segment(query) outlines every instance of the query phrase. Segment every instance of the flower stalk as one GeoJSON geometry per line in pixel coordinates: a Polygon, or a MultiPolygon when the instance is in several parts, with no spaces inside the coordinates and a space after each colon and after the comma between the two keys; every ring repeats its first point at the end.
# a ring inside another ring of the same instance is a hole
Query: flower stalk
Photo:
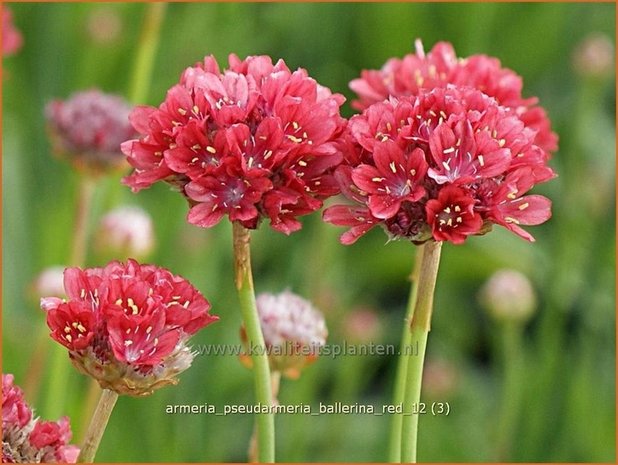
{"type": "MultiPolygon", "coordinates": [[[[242,317],[252,358],[256,399],[261,405],[272,405],[273,399],[270,369],[256,304],[251,268],[250,253],[250,234],[248,230],[237,222],[233,222],[233,236],[235,281],[239,297],[242,317]]],[[[257,441],[257,456],[260,463],[273,463],[275,452],[274,417],[273,413],[261,413],[256,415],[257,441]]]]}
{"type": "Polygon", "coordinates": [[[403,411],[409,415],[404,416],[402,424],[401,463],[416,463],[417,451],[418,422],[419,418],[418,409],[420,398],[424,362],[427,339],[430,328],[434,294],[441,252],[441,242],[430,241],[425,244],[421,262],[415,308],[412,317],[410,328],[410,343],[418,346],[418,354],[407,351],[403,352],[407,362],[406,384],[404,398],[403,411]]]}
{"type": "Polygon", "coordinates": [[[81,463],[91,463],[93,462],[101,440],[118,397],[117,393],[108,389],[104,389],[101,394],[99,401],[86,434],[78,461],[81,463]]]}
{"type": "MultiPolygon", "coordinates": [[[[258,455],[257,432],[255,426],[250,441],[248,451],[248,457],[250,463],[258,463],[259,461],[258,455]]],[[[281,375],[281,371],[272,371],[271,374],[272,401],[274,406],[278,404],[278,396],[280,384],[281,375]]]]}
{"type": "MultiPolygon", "coordinates": [[[[424,244],[418,246],[413,270],[410,277],[411,285],[411,289],[406,313],[401,342],[401,354],[398,360],[395,382],[395,386],[393,398],[393,405],[403,405],[406,386],[408,362],[408,358],[405,354],[407,350],[411,347],[412,339],[412,334],[410,327],[416,303],[421,265],[423,258],[424,244]]],[[[402,428],[403,422],[403,414],[394,414],[392,418],[388,460],[392,463],[399,463],[401,456],[402,428]]]]}

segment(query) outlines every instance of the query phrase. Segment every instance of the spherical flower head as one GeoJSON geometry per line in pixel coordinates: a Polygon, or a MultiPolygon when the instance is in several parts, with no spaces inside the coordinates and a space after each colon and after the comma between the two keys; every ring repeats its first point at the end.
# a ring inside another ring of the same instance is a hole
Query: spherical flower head
{"type": "Polygon", "coordinates": [[[462,244],[468,236],[484,234],[496,223],[530,241],[534,238],[519,226],[544,223],[551,216],[549,199],[536,195],[525,195],[534,185],[551,179],[556,175],[547,165],[549,155],[535,144],[535,132],[527,127],[514,110],[498,105],[496,100],[477,90],[467,87],[448,86],[427,92],[420,90],[418,96],[395,98],[374,104],[349,121],[349,130],[356,147],[337,170],[336,177],[344,194],[354,204],[330,206],[324,213],[324,220],[333,224],[352,227],[341,238],[341,243],[350,244],[378,224],[384,228],[391,239],[404,238],[418,244],[430,240],[462,244]]]}
{"type": "Polygon", "coordinates": [[[47,322],[53,339],[68,349],[71,360],[79,371],[97,380],[101,387],[132,396],[144,396],[165,385],[177,383],[176,376],[191,365],[193,354],[187,344],[190,337],[200,329],[216,321],[219,317],[209,314],[210,304],[189,282],[165,269],[150,265],[141,265],[133,259],[126,263],[112,262],[103,268],[66,268],[64,275],[64,286],[68,300],[51,297],[41,299],[41,308],[47,312],[47,322]]]}
{"type": "Polygon", "coordinates": [[[342,152],[346,149],[345,122],[338,111],[345,98],[321,86],[302,69],[291,72],[282,59],[274,65],[268,56],[251,56],[243,60],[230,54],[228,70],[221,71],[212,56],[206,57],[204,62],[185,70],[178,84],[170,89],[165,100],[158,108],[137,107],[131,115],[131,122],[142,137],[125,142],[122,147],[135,171],[123,181],[136,192],[162,180],[172,185],[186,197],[192,207],[188,215],[189,223],[202,227],[213,227],[225,216],[249,229],[255,229],[263,218],[268,218],[273,229],[288,234],[301,228],[298,217],[315,211],[321,207],[324,199],[338,193],[338,187],[332,175],[334,168],[343,160],[342,152]]]}
{"type": "Polygon", "coordinates": [[[510,269],[503,269],[495,272],[484,285],[480,293],[480,299],[481,303],[493,318],[499,321],[510,322],[525,322],[532,316],[536,308],[536,295],[531,283],[527,276],[518,271],[510,269]]]}
{"type": "Polygon", "coordinates": [[[124,168],[126,163],[120,149],[120,144],[135,133],[128,119],[132,108],[125,100],[116,95],[108,94],[95,89],[76,93],[66,100],[54,100],[46,106],[46,117],[53,149],[56,154],[71,161],[76,168],[92,175],[97,175],[124,168]]]}
{"type": "Polygon", "coordinates": [[[512,109],[530,129],[536,131],[535,143],[545,151],[550,152],[557,150],[557,135],[552,131],[550,122],[544,109],[537,105],[537,98],[523,99],[522,94],[523,81],[521,77],[511,70],[503,67],[498,59],[484,55],[475,55],[465,58],[458,58],[452,45],[446,42],[438,42],[429,53],[425,54],[421,40],[415,41],[416,53],[407,55],[402,58],[390,58],[380,70],[363,70],[360,78],[350,81],[350,87],[360,98],[351,104],[357,109],[362,110],[375,103],[383,101],[391,97],[417,96],[420,92],[450,85],[474,88],[497,100],[499,104],[512,109]]]}
{"type": "Polygon", "coordinates": [[[13,384],[14,378],[12,374],[2,374],[2,428],[3,440],[2,463],[76,463],[79,453],[79,448],[68,444],[71,438],[71,432],[68,417],[63,417],[58,422],[44,421],[34,417],[32,411],[23,398],[23,393],[20,388],[13,384]]]}
{"type": "Polygon", "coordinates": [[[152,219],[146,211],[136,206],[122,206],[114,209],[105,214],[101,219],[95,235],[95,247],[100,254],[111,255],[117,257],[130,257],[143,258],[150,254],[154,247],[154,233],[152,219]]]}
{"type": "Polygon", "coordinates": [[[14,25],[12,12],[8,7],[4,6],[2,8],[2,50],[3,56],[13,55],[23,46],[23,38],[21,33],[14,25]]]}
{"type": "MultiPolygon", "coordinates": [[[[262,293],[256,299],[258,313],[270,364],[273,371],[278,371],[291,378],[297,378],[300,374],[300,370],[317,359],[321,347],[325,344],[328,333],[323,315],[308,301],[287,290],[279,294],[262,293]]],[[[250,355],[245,355],[240,359],[250,365],[250,355]]],[[[246,343],[246,335],[243,327],[241,331],[242,340],[246,343]]]]}

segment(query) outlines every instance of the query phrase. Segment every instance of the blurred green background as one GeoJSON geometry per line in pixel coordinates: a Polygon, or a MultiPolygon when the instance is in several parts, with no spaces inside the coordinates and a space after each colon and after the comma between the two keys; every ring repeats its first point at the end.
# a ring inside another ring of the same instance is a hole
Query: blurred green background
{"type": "MultiPolygon", "coordinates": [[[[615,461],[615,80],[613,60],[608,73],[594,74],[591,67],[574,66],[573,56],[588,36],[599,33],[615,44],[615,4],[479,4],[195,3],[168,5],[146,103],[158,106],[183,69],[211,53],[224,65],[228,53],[282,56],[291,68],[304,67],[320,83],[353,98],[346,84],[365,68],[379,68],[389,57],[407,54],[418,36],[428,50],[439,40],[451,41],[460,57],[480,52],[495,56],[524,77],[524,96],[539,95],[560,137],[560,149],[550,163],[561,177],[535,190],[554,200],[553,218],[544,225],[530,229],[538,241],[532,245],[499,228],[487,236],[469,239],[464,246],[445,245],[428,348],[431,375],[425,380],[424,399],[450,402],[451,415],[420,418],[419,455],[420,461],[615,461]],[[485,313],[477,300],[480,287],[495,270],[507,267],[526,273],[538,294],[538,311],[525,328],[511,382],[522,397],[512,415],[505,449],[496,437],[504,406],[505,375],[504,328],[485,313]]],[[[44,103],[92,86],[127,96],[146,4],[11,4],[15,23],[24,35],[24,47],[17,55],[3,59],[2,149],[3,199],[3,372],[13,372],[19,385],[27,378],[37,342],[43,337],[43,352],[50,352],[55,342],[44,340],[45,321],[28,286],[44,267],[66,263],[70,247],[77,181],[71,167],[51,156],[43,118],[44,103]]],[[[415,247],[403,242],[385,244],[385,235],[378,229],[348,248],[338,244],[340,229],[322,224],[318,214],[305,218],[303,230],[287,238],[264,226],[254,234],[253,256],[257,291],[280,291],[288,287],[313,301],[326,313],[330,343],[355,342],[347,315],[364,308],[376,313],[377,320],[367,325],[365,336],[374,343],[399,344],[415,247]]],[[[167,404],[247,404],[253,401],[251,373],[233,357],[198,357],[176,387],[166,388],[145,399],[120,398],[98,454],[97,461],[244,461],[252,426],[252,416],[166,415],[167,404]]],[[[195,344],[237,342],[240,319],[231,270],[231,228],[224,222],[209,231],[189,226],[184,219],[187,208],[182,198],[161,184],[133,196],[115,177],[99,184],[91,217],[93,229],[100,215],[116,204],[139,204],[154,217],[157,247],[148,260],[189,278],[211,302],[221,320],[195,337],[195,344]]],[[[390,417],[360,415],[281,415],[276,419],[278,461],[385,461],[390,417]]],[[[390,402],[396,360],[392,356],[321,358],[296,381],[282,380],[280,403],[360,403],[381,406],[390,402]]],[[[88,381],[71,369],[64,407],[79,438],[83,420],[80,410],[88,381]]],[[[46,396],[46,387],[55,374],[46,369],[41,386],[26,395],[44,418],[58,410],[46,396]]],[[[101,258],[90,253],[88,264],[101,265],[101,258]]],[[[344,106],[346,116],[353,114],[348,104],[344,106]]]]}

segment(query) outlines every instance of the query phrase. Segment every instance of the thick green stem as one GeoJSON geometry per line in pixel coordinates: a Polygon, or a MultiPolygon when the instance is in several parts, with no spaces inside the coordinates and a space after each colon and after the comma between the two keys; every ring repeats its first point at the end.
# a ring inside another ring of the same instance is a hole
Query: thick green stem
{"type": "Polygon", "coordinates": [[[101,440],[118,397],[117,393],[108,389],[104,389],[101,394],[97,407],[94,413],[83,443],[79,457],[78,462],[83,463],[89,463],[93,462],[101,440]]]}
{"type": "MultiPolygon", "coordinates": [[[[235,280],[240,302],[242,317],[248,341],[249,349],[252,360],[257,403],[271,407],[273,399],[270,369],[265,345],[256,305],[251,268],[250,251],[250,232],[240,224],[233,222],[233,236],[235,275],[235,280]]],[[[257,439],[258,451],[258,461],[265,463],[274,463],[275,450],[274,415],[272,412],[256,414],[257,439]]]]}
{"type": "Polygon", "coordinates": [[[433,299],[439,265],[441,249],[441,242],[427,242],[424,247],[420,268],[416,303],[410,327],[411,336],[410,347],[418,350],[409,350],[404,353],[407,359],[406,385],[403,408],[404,415],[402,429],[401,463],[416,463],[420,396],[427,338],[430,329],[433,306],[433,299]]]}
{"type": "MultiPolygon", "coordinates": [[[[404,400],[408,359],[405,352],[411,349],[411,343],[412,335],[410,330],[410,326],[416,303],[420,270],[424,249],[424,245],[420,245],[417,249],[413,271],[410,277],[411,287],[403,328],[396,374],[393,399],[393,405],[402,405],[404,400]]],[[[399,463],[401,459],[401,450],[403,414],[393,414],[391,422],[391,432],[389,440],[389,454],[388,459],[390,463],[399,463]]]]}
{"type": "MultiPolygon", "coordinates": [[[[257,430],[257,421],[250,440],[248,451],[248,457],[250,463],[256,463],[260,462],[258,455],[257,430]]],[[[280,384],[281,374],[278,370],[271,373],[271,377],[272,401],[273,405],[278,405],[278,396],[280,384]]]]}
{"type": "Polygon", "coordinates": [[[93,378],[89,380],[86,394],[84,397],[81,414],[82,416],[82,422],[78,425],[74,425],[74,437],[81,441],[87,429],[90,420],[97,405],[97,399],[100,397],[101,389],[97,381],[93,378]]]}
{"type": "Polygon", "coordinates": [[[168,3],[160,2],[146,5],[147,9],[138,45],[138,52],[135,61],[135,65],[133,69],[129,93],[129,100],[133,103],[137,104],[142,103],[148,94],[155,57],[159,42],[160,31],[168,3]]]}

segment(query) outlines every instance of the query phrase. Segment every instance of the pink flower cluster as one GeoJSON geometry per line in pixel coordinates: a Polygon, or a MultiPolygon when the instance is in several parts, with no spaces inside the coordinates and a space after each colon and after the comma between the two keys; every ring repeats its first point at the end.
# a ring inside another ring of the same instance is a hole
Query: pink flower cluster
{"type": "Polygon", "coordinates": [[[430,239],[461,244],[468,236],[486,233],[493,224],[499,224],[528,240],[534,240],[520,225],[537,225],[549,219],[551,202],[540,195],[525,195],[534,185],[550,180],[556,175],[547,165],[550,155],[546,148],[556,146],[552,132],[539,136],[549,124],[540,108],[529,109],[521,99],[516,104],[521,88],[521,80],[509,70],[500,70],[498,61],[478,56],[463,62],[455,60],[450,44],[439,44],[426,58],[421,51],[401,61],[391,60],[382,72],[364,72],[364,79],[352,81],[351,87],[362,95],[358,107],[366,107],[362,114],[354,116],[348,124],[355,148],[335,172],[343,193],[356,204],[331,206],[324,213],[324,221],[352,228],[341,237],[342,244],[351,244],[375,225],[382,224],[391,238],[405,238],[419,244],[430,239]],[[526,115],[529,111],[542,113],[544,124],[532,124],[526,115]],[[496,97],[486,94],[489,90],[503,100],[513,103],[516,107],[501,105],[496,97]],[[392,92],[398,94],[383,100],[383,92],[392,92]],[[480,73],[484,63],[487,72],[480,73]],[[448,85],[449,79],[459,83],[448,85]]]}
{"type": "Polygon", "coordinates": [[[126,264],[112,262],[103,268],[66,268],[64,275],[64,285],[68,301],[55,297],[41,299],[41,306],[47,313],[47,321],[52,338],[68,349],[71,360],[80,371],[97,379],[101,386],[124,394],[135,395],[148,395],[156,388],[177,382],[175,376],[190,366],[193,356],[186,344],[189,338],[199,330],[219,319],[209,313],[210,304],[189,282],[165,269],[150,265],[141,265],[130,259],[126,264]]]}
{"type": "Polygon", "coordinates": [[[23,41],[22,35],[19,30],[14,27],[12,16],[12,11],[5,6],[2,6],[2,52],[3,56],[11,55],[17,52],[22,47],[23,41]]]}
{"type": "Polygon", "coordinates": [[[58,422],[44,421],[33,417],[33,412],[24,399],[22,390],[13,384],[14,378],[12,374],[2,374],[2,432],[3,438],[2,463],[76,463],[79,453],[79,447],[67,444],[71,438],[71,432],[68,417],[63,417],[58,422]]]}
{"type": "Polygon", "coordinates": [[[189,223],[210,228],[226,216],[253,230],[262,218],[268,218],[274,230],[288,234],[301,228],[297,217],[318,210],[324,198],[337,194],[339,189],[332,175],[333,169],[341,162],[346,122],[338,113],[344,98],[319,85],[302,69],[292,72],[281,59],[274,65],[268,56],[251,56],[242,61],[235,55],[229,55],[229,69],[221,72],[214,58],[208,55],[203,62],[185,70],[178,84],[170,89],[165,100],[158,108],[137,107],[131,115],[133,126],[143,137],[123,143],[122,149],[135,171],[123,181],[135,191],[145,188],[161,179],[173,185],[184,194],[192,205],[188,218],[189,223]]]}
{"type": "Polygon", "coordinates": [[[54,151],[59,155],[67,158],[78,168],[97,173],[125,166],[125,161],[120,149],[120,144],[128,138],[133,137],[135,133],[128,119],[132,107],[123,99],[117,95],[109,94],[94,89],[75,93],[66,100],[55,100],[49,103],[46,108],[46,117],[54,151]]]}
{"type": "Polygon", "coordinates": [[[364,110],[371,104],[383,101],[391,96],[398,97],[418,95],[422,91],[445,87],[449,85],[475,88],[496,99],[499,104],[513,110],[526,126],[536,131],[534,143],[549,152],[557,150],[557,135],[551,131],[551,124],[544,109],[537,105],[538,98],[523,99],[522,94],[523,81],[521,77],[511,70],[503,67],[498,59],[484,55],[475,55],[462,59],[458,58],[452,45],[446,42],[438,42],[429,53],[425,54],[421,41],[416,40],[416,54],[408,54],[401,59],[395,58],[388,60],[380,70],[364,70],[359,78],[351,81],[350,88],[358,94],[359,99],[353,102],[352,106],[359,110],[364,110]]]}

